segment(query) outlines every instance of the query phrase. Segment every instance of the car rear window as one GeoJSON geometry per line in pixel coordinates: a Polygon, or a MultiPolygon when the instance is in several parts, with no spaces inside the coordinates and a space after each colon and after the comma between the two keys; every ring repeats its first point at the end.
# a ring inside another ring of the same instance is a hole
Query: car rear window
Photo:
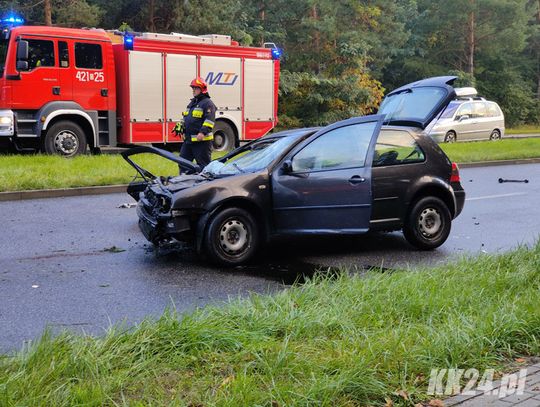
{"type": "Polygon", "coordinates": [[[379,110],[379,114],[386,114],[385,121],[423,121],[427,119],[436,106],[440,104],[447,95],[447,91],[443,88],[437,87],[421,87],[417,88],[413,88],[408,91],[386,97],[383,101],[379,110]]]}

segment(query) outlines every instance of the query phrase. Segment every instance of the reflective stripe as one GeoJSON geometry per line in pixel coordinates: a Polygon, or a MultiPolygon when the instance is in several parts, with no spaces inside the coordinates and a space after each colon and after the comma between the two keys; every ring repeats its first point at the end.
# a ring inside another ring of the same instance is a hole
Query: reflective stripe
{"type": "Polygon", "coordinates": [[[209,120],[205,120],[203,123],[203,126],[210,127],[208,128],[213,129],[214,127],[214,122],[213,122],[209,120]]]}
{"type": "MultiPolygon", "coordinates": [[[[204,137],[203,138],[201,141],[212,141],[214,138],[212,133],[210,133],[204,137]]],[[[195,135],[196,136],[192,136],[191,139],[192,142],[198,142],[197,136],[195,135]]]]}
{"type": "Polygon", "coordinates": [[[189,111],[185,111],[181,114],[184,116],[188,116],[189,115],[189,111]]]}
{"type": "Polygon", "coordinates": [[[202,109],[200,107],[196,107],[191,113],[191,117],[192,116],[197,119],[198,119],[202,118],[204,113],[202,109]]]}

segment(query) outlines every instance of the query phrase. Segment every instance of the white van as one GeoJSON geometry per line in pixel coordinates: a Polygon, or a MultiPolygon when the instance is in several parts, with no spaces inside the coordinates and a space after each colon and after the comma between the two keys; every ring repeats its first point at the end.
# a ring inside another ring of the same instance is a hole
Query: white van
{"type": "Polygon", "coordinates": [[[458,99],[451,102],[428,133],[436,142],[448,142],[478,140],[486,140],[484,139],[496,140],[500,139],[504,136],[505,126],[504,115],[497,103],[489,101],[475,96],[476,91],[472,88],[455,89],[458,99]],[[463,96],[464,93],[474,93],[470,96],[463,96]]]}

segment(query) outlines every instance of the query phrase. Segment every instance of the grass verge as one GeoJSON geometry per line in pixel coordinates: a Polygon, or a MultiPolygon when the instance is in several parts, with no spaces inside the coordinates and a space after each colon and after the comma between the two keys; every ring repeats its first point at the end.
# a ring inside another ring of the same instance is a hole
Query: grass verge
{"type": "MultiPolygon", "coordinates": [[[[70,159],[65,159],[57,156],[35,155],[9,155],[0,157],[0,192],[7,191],[35,190],[123,184],[128,183],[132,180],[135,173],[134,169],[125,162],[120,155],[81,156],[70,159]]],[[[447,144],[440,145],[454,162],[471,162],[540,157],[540,138],[536,139],[510,139],[493,142],[489,141],[447,144]]],[[[151,154],[142,154],[136,157],[136,161],[156,175],[169,175],[179,173],[176,164],[151,154]]],[[[213,158],[221,156],[214,153],[213,158]]]]}
{"type": "Polygon", "coordinates": [[[540,138],[529,138],[527,139],[506,139],[495,141],[467,142],[447,144],[445,143],[439,144],[452,161],[463,163],[487,161],[508,160],[528,158],[540,158],[540,138]]]}
{"type": "Polygon", "coordinates": [[[503,368],[515,356],[538,354],[540,348],[540,243],[530,249],[523,248],[500,256],[485,255],[436,268],[385,273],[374,270],[361,277],[344,273],[332,278],[320,277],[272,296],[253,295],[248,299],[234,301],[222,307],[208,307],[181,317],[169,312],[157,321],[145,321],[132,330],[113,329],[103,338],[82,337],[66,333],[55,338],[45,335],[33,348],[0,360],[0,404],[4,406],[21,405],[67,406],[80,405],[280,406],[291,405],[389,405],[388,398],[396,405],[410,405],[429,398],[426,394],[431,368],[503,368]]]}
{"type": "MultiPolygon", "coordinates": [[[[124,184],[129,183],[137,172],[119,155],[103,155],[95,156],[87,155],[66,159],[61,157],[38,154],[39,155],[10,155],[0,156],[0,192],[8,191],[36,190],[124,184]]],[[[172,162],[152,154],[141,154],[133,158],[133,160],[156,175],[164,175],[178,174],[178,166],[172,162]]],[[[214,154],[213,159],[221,155],[214,154]]]]}
{"type": "Polygon", "coordinates": [[[505,129],[505,134],[509,135],[516,134],[540,134],[540,126],[538,125],[523,125],[513,128],[509,128],[505,129]]]}

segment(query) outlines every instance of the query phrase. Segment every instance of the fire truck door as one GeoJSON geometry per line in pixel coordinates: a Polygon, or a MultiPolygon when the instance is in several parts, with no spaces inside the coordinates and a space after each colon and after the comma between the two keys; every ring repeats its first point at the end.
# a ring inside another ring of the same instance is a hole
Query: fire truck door
{"type": "Polygon", "coordinates": [[[35,39],[30,37],[21,39],[27,41],[29,50],[28,71],[20,72],[20,80],[12,81],[13,85],[13,106],[15,109],[36,110],[40,108],[47,103],[52,101],[59,100],[58,89],[60,87],[58,69],[55,63],[55,48],[53,40],[35,39]]]}
{"type": "Polygon", "coordinates": [[[73,45],[69,46],[67,41],[60,41],[59,39],[57,48],[58,52],[58,64],[59,68],[58,73],[59,74],[60,96],[60,100],[72,100],[73,96],[73,87],[74,71],[73,45]]]}
{"type": "Polygon", "coordinates": [[[106,75],[105,65],[108,61],[104,61],[104,56],[102,44],[83,41],[74,41],[74,53],[75,65],[73,83],[73,100],[81,105],[84,109],[91,110],[107,110],[109,93],[108,85],[109,79],[106,75]]]}

